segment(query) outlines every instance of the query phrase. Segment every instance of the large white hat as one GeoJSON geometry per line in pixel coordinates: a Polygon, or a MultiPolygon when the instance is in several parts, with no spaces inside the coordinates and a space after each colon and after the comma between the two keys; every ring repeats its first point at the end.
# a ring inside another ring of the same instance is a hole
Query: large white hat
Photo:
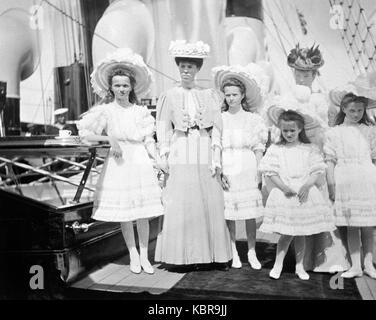
{"type": "Polygon", "coordinates": [[[135,79],[136,83],[134,88],[135,94],[139,97],[145,94],[149,91],[152,80],[152,74],[141,56],[135,53],[129,48],[121,48],[110,54],[104,59],[98,63],[91,75],[91,82],[94,92],[103,98],[107,95],[109,88],[109,77],[114,70],[119,69],[127,70],[135,79]]]}
{"type": "Polygon", "coordinates": [[[68,112],[68,108],[58,108],[60,109],[56,109],[54,112],[55,117],[56,116],[64,114],[68,112]]]}
{"type": "Polygon", "coordinates": [[[263,68],[254,63],[251,63],[246,66],[235,65],[233,66],[219,66],[212,69],[213,74],[214,78],[214,83],[217,89],[223,91],[223,84],[227,79],[234,78],[240,81],[244,84],[246,90],[245,94],[247,103],[252,109],[258,108],[261,106],[263,98],[267,92],[269,87],[269,78],[266,74],[263,68]]]}
{"type": "Polygon", "coordinates": [[[317,119],[306,113],[304,113],[298,110],[287,109],[284,107],[276,105],[273,105],[268,108],[267,113],[268,116],[272,123],[276,126],[278,126],[278,121],[281,114],[286,111],[293,111],[301,115],[304,119],[304,129],[308,131],[309,130],[311,130],[316,129],[321,127],[319,122],[317,119]]]}
{"type": "Polygon", "coordinates": [[[343,86],[330,90],[329,95],[330,100],[335,106],[339,107],[342,100],[345,95],[349,93],[353,93],[355,95],[364,97],[368,99],[368,103],[367,108],[370,109],[376,108],[376,72],[371,72],[369,73],[361,74],[354,80],[343,86]]]}
{"type": "Polygon", "coordinates": [[[176,57],[200,58],[206,58],[209,56],[210,50],[210,46],[201,41],[198,41],[194,43],[187,43],[186,40],[177,40],[175,41],[171,41],[168,51],[171,56],[176,57]]]}

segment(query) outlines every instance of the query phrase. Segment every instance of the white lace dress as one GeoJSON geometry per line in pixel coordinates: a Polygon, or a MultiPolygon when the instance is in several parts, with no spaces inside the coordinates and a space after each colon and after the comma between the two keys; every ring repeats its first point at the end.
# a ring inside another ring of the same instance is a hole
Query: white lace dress
{"type": "Polygon", "coordinates": [[[229,180],[230,187],[229,191],[224,191],[225,209],[225,218],[228,220],[240,220],[253,219],[262,216],[262,198],[261,193],[258,188],[256,151],[265,151],[265,146],[268,136],[268,131],[262,118],[258,115],[250,112],[241,111],[241,116],[238,114],[234,115],[228,112],[222,113],[223,125],[223,133],[222,140],[223,172],[229,180]]]}
{"type": "Polygon", "coordinates": [[[376,159],[376,127],[361,124],[356,126],[350,126],[342,125],[334,127],[327,132],[324,147],[325,156],[327,161],[332,161],[336,164],[334,174],[336,186],[335,203],[335,222],[337,226],[376,226],[376,166],[372,163],[372,159],[376,159]]]}
{"type": "Polygon", "coordinates": [[[97,183],[94,200],[93,219],[104,221],[123,222],[158,216],[163,214],[163,207],[161,203],[161,192],[155,172],[150,158],[145,147],[149,143],[154,143],[153,135],[155,128],[155,122],[148,109],[141,106],[135,105],[125,108],[115,102],[94,107],[78,122],[79,135],[84,139],[86,135],[95,134],[100,135],[104,132],[109,136],[115,137],[118,141],[123,153],[120,159],[115,158],[110,150],[97,183]]]}
{"type": "MultiPolygon", "coordinates": [[[[335,228],[333,215],[328,203],[315,185],[310,190],[307,201],[301,205],[297,196],[288,199],[279,188],[274,187],[269,194],[264,212],[264,219],[259,231],[265,232],[273,232],[285,235],[297,236],[310,235],[328,231],[333,231],[335,228]]],[[[296,192],[298,192],[300,188],[307,180],[312,173],[324,173],[326,166],[320,153],[318,147],[311,144],[300,144],[290,147],[283,145],[272,145],[267,152],[260,164],[259,169],[264,175],[269,176],[278,175],[284,183],[296,192]]]]}

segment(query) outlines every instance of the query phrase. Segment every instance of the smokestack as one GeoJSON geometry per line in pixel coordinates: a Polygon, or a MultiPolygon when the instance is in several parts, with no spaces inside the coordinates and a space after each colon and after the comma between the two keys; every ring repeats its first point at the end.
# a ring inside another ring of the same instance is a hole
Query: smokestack
{"type": "Polygon", "coordinates": [[[29,12],[21,8],[12,8],[3,12],[0,16],[0,81],[6,82],[7,86],[7,91],[5,107],[3,113],[3,122],[5,129],[5,135],[20,135],[21,130],[20,125],[20,81],[27,79],[35,70],[39,63],[39,51],[37,46],[38,42],[37,35],[37,29],[33,27],[31,20],[32,16],[29,12]]]}
{"type": "Polygon", "coordinates": [[[151,14],[143,2],[139,0],[116,0],[111,2],[110,6],[106,10],[101,18],[98,22],[94,31],[102,37],[94,36],[92,50],[94,66],[101,60],[118,48],[128,47],[143,57],[145,62],[148,63],[154,47],[154,27],[151,14]]]}
{"type": "Polygon", "coordinates": [[[229,65],[246,65],[251,62],[256,62],[256,61],[265,59],[264,38],[265,36],[264,32],[263,15],[262,0],[250,0],[246,1],[240,0],[227,0],[226,17],[226,34],[228,50],[229,65]]]}

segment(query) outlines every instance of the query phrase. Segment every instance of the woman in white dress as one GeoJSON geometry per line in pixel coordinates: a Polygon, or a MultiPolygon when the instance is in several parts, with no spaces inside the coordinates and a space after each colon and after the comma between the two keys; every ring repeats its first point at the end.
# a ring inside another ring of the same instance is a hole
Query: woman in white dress
{"type": "Polygon", "coordinates": [[[168,90],[160,95],[157,106],[157,133],[160,156],[165,169],[169,174],[163,196],[165,210],[162,229],[158,236],[155,253],[155,260],[189,269],[215,268],[224,270],[228,269],[227,263],[232,259],[229,234],[224,217],[223,191],[219,174],[221,165],[220,160],[220,137],[222,130],[222,123],[220,111],[220,96],[214,89],[203,89],[196,86],[195,78],[210,50],[209,46],[200,41],[192,44],[183,40],[172,42],[169,50],[175,61],[180,72],[181,84],[168,90]]]}
{"type": "MultiPolygon", "coordinates": [[[[376,278],[376,270],[373,264],[374,230],[376,222],[376,127],[372,125],[366,111],[367,106],[370,100],[365,97],[359,96],[353,93],[359,94],[359,90],[351,90],[352,92],[343,92],[339,112],[336,119],[336,126],[327,132],[324,150],[329,170],[328,180],[329,194],[331,199],[334,203],[336,225],[347,227],[348,250],[351,257],[351,268],[341,275],[346,278],[358,277],[363,275],[361,256],[361,248],[363,252],[364,272],[372,278],[376,278]]],[[[367,96],[375,97],[374,91],[370,89],[367,96]]],[[[374,106],[376,101],[371,101],[374,106]]]]}
{"type": "Polygon", "coordinates": [[[224,93],[225,98],[222,109],[223,131],[221,147],[222,151],[223,174],[227,179],[228,188],[224,191],[225,209],[225,215],[230,233],[233,257],[232,268],[241,268],[242,266],[236,247],[236,229],[235,220],[245,221],[248,246],[248,261],[253,269],[260,269],[261,265],[257,257],[255,249],[256,239],[256,218],[262,217],[262,197],[257,185],[261,182],[257,171],[258,165],[263,155],[268,137],[268,131],[261,116],[256,113],[250,112],[251,109],[258,109],[261,99],[261,91],[256,79],[256,75],[251,73],[251,67],[229,66],[222,66],[213,69],[216,87],[224,93]]]}
{"type": "Polygon", "coordinates": [[[147,273],[151,274],[155,272],[148,259],[149,225],[149,218],[158,216],[163,214],[163,208],[160,200],[161,192],[153,166],[157,159],[154,137],[155,122],[149,111],[144,107],[137,105],[136,94],[140,95],[149,88],[151,77],[150,72],[140,56],[134,53],[129,49],[119,49],[98,64],[92,75],[92,83],[94,91],[103,98],[109,98],[111,102],[94,107],[88,111],[78,123],[79,135],[88,142],[109,142],[111,148],[98,181],[94,199],[93,218],[102,221],[120,222],[122,231],[130,256],[130,270],[135,273],[140,273],[142,269],[147,273]],[[136,248],[133,224],[136,220],[140,252],[136,248]]]}

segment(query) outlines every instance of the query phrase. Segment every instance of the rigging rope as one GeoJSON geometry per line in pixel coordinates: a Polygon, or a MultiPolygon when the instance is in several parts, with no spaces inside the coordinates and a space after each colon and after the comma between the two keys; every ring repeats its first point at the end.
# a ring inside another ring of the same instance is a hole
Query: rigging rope
{"type": "MultiPolygon", "coordinates": [[[[277,36],[279,40],[280,46],[282,50],[286,57],[287,57],[287,51],[285,47],[281,37],[281,33],[280,33],[278,28],[271,14],[269,14],[265,6],[265,9],[263,6],[263,11],[268,17],[271,21],[276,32],[277,36]]],[[[282,33],[282,35],[288,43],[289,41],[282,33]]],[[[271,33],[269,28],[268,28],[270,33],[271,33]]],[[[265,25],[266,27],[266,23],[264,23],[265,25]]]]}
{"type": "Polygon", "coordinates": [[[339,6],[342,11],[344,22],[343,29],[340,25],[338,29],[341,31],[341,38],[345,46],[346,52],[349,57],[354,72],[358,74],[366,72],[370,69],[376,71],[376,62],[374,57],[376,56],[376,41],[371,31],[372,26],[367,20],[364,11],[365,11],[359,2],[359,0],[352,0],[351,3],[347,0],[329,0],[330,7],[339,6]]]}
{"type": "Polygon", "coordinates": [[[276,5],[282,17],[290,32],[292,36],[294,44],[295,43],[297,43],[297,39],[289,22],[288,16],[286,12],[284,10],[280,0],[279,2],[276,2],[276,5]]]}

